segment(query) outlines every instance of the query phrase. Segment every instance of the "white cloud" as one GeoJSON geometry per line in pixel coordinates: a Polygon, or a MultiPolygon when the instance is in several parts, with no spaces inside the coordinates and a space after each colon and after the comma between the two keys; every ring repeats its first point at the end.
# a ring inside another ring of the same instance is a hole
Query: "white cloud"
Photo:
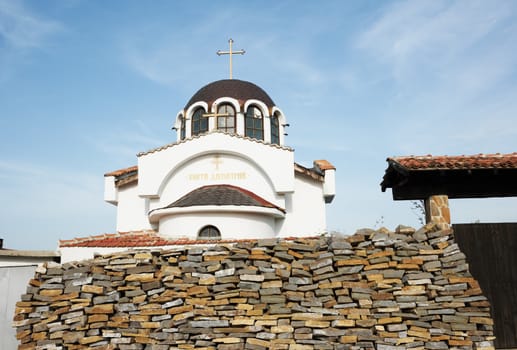
{"type": "Polygon", "coordinates": [[[459,1],[442,1],[429,0],[425,1],[406,1],[398,2],[386,9],[378,19],[358,38],[357,46],[375,56],[379,61],[389,65],[392,77],[401,83],[424,74],[429,81],[453,82],[464,77],[463,72],[471,77],[470,70],[481,71],[491,68],[482,60],[484,56],[501,49],[515,57],[513,45],[505,47],[501,45],[501,41],[513,40],[515,32],[506,34],[507,38],[501,38],[501,29],[515,12],[511,2],[459,1]],[[500,37],[491,37],[495,33],[500,37]],[[482,59],[474,59],[480,55],[482,59]]]}
{"type": "Polygon", "coordinates": [[[179,56],[183,56],[182,52],[186,48],[181,48],[169,43],[161,42],[153,47],[143,48],[134,43],[131,45],[127,44],[124,48],[125,54],[125,59],[130,67],[147,79],[160,84],[168,85],[172,85],[176,82],[179,82],[188,78],[184,75],[185,70],[177,70],[179,56]]]}
{"type": "Polygon", "coordinates": [[[0,162],[0,170],[6,180],[2,182],[2,187],[7,188],[9,183],[19,182],[27,185],[31,183],[38,186],[42,184],[52,184],[75,188],[79,191],[84,190],[88,192],[90,186],[96,182],[96,175],[95,177],[87,173],[71,172],[67,169],[62,169],[50,168],[43,165],[31,162],[31,163],[15,160],[4,160],[0,162]]]}
{"type": "Polygon", "coordinates": [[[457,52],[460,52],[484,37],[512,13],[504,2],[493,3],[489,2],[461,1],[456,2],[428,0],[426,1],[405,1],[399,2],[388,8],[378,21],[368,30],[359,37],[358,46],[380,55],[382,59],[391,60],[395,62],[406,62],[415,57],[423,58],[426,56],[432,60],[428,55],[437,54],[446,57],[457,52]]]}
{"type": "Polygon", "coordinates": [[[214,53],[218,50],[228,50],[228,33],[238,33],[238,37],[234,37],[234,49],[246,49],[245,57],[234,57],[234,76],[255,75],[260,71],[260,77],[265,80],[267,76],[283,77],[292,84],[293,78],[307,86],[324,83],[330,76],[325,69],[317,68],[312,62],[308,50],[315,39],[315,33],[324,30],[329,25],[316,21],[318,25],[312,22],[309,32],[306,18],[292,18],[287,23],[285,18],[272,16],[271,12],[279,9],[274,7],[252,12],[244,6],[226,10],[219,8],[211,13],[210,8],[203,13],[198,13],[195,21],[181,21],[173,30],[165,24],[140,29],[135,29],[133,33],[126,32],[120,40],[125,62],[135,71],[149,80],[166,85],[183,84],[192,81],[192,77],[227,77],[227,56],[217,58],[214,53]],[[148,37],[153,37],[153,41],[149,42],[148,37]],[[286,28],[280,32],[278,28],[286,28]],[[255,26],[251,23],[261,23],[255,26]]]}
{"type": "Polygon", "coordinates": [[[10,162],[3,160],[0,163],[0,169],[3,177],[7,177],[11,175],[15,175],[18,176],[22,175],[29,176],[39,176],[44,173],[38,168],[30,164],[23,163],[17,162],[10,162]]]}
{"type": "Polygon", "coordinates": [[[40,18],[28,9],[24,7],[21,1],[0,0],[0,37],[4,39],[9,45],[15,48],[25,49],[38,48],[42,47],[48,37],[63,29],[62,25],[55,21],[40,18]]]}
{"type": "Polygon", "coordinates": [[[9,81],[16,72],[18,67],[24,62],[27,55],[31,50],[44,48],[51,36],[65,29],[61,24],[55,21],[40,18],[28,9],[24,7],[21,1],[13,0],[0,0],[0,83],[9,81]]]}
{"type": "Polygon", "coordinates": [[[390,108],[382,112],[385,125],[397,125],[390,132],[393,147],[409,154],[436,152],[449,154],[503,151],[516,146],[515,130],[512,126],[515,122],[515,104],[509,96],[515,96],[514,78],[517,71],[517,43],[514,39],[517,35],[515,20],[517,13],[515,2],[457,1],[424,0],[420,1],[402,1],[391,4],[380,10],[379,14],[365,31],[359,35],[356,44],[366,55],[371,65],[379,64],[378,74],[385,76],[378,85],[383,88],[388,87],[393,94],[389,102],[390,108]]]}
{"type": "Polygon", "coordinates": [[[102,202],[102,194],[103,186],[102,177],[95,175],[63,168],[51,168],[45,165],[14,160],[0,162],[0,170],[2,180],[0,184],[0,204],[4,209],[0,214],[3,229],[0,233],[10,248],[21,249],[52,249],[60,238],[69,238],[75,234],[89,234],[93,232],[114,230],[114,225],[109,206],[102,202]],[[29,242],[26,237],[31,237],[29,242]]]}
{"type": "MultiPolygon", "coordinates": [[[[163,85],[170,86],[179,84],[183,85],[192,80],[192,76],[205,76],[209,77],[219,63],[215,57],[217,49],[213,42],[214,28],[220,28],[222,23],[227,23],[230,19],[229,14],[223,11],[212,15],[205,15],[199,14],[196,21],[185,25],[183,22],[175,24],[181,28],[173,28],[168,25],[171,23],[161,23],[151,27],[133,28],[129,31],[125,32],[119,40],[122,54],[122,60],[133,70],[147,79],[163,85]],[[152,37],[152,42],[148,39],[152,37]]],[[[225,49],[223,41],[219,49],[225,49]]]]}
{"type": "Polygon", "coordinates": [[[169,143],[176,139],[172,131],[169,139],[163,137],[169,130],[158,130],[159,125],[154,128],[143,120],[132,120],[123,125],[119,125],[120,129],[115,133],[107,129],[95,135],[81,135],[85,143],[92,146],[110,159],[112,163],[117,164],[125,162],[128,166],[137,163],[136,155],[140,152],[146,151],[169,143]]]}

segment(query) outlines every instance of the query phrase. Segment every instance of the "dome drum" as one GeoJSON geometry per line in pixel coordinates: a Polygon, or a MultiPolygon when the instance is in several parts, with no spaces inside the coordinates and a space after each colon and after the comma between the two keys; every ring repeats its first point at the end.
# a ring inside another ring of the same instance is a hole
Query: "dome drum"
{"type": "Polygon", "coordinates": [[[181,111],[177,115],[174,127],[178,132],[178,141],[211,131],[217,130],[261,140],[267,143],[284,145],[284,134],[285,118],[283,114],[266,92],[255,84],[245,81],[232,79],[213,82],[205,86],[196,92],[181,111]]]}

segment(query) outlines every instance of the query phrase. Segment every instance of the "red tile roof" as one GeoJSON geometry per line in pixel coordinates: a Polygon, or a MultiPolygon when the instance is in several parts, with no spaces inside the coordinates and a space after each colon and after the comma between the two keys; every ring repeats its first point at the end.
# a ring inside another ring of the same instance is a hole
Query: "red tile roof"
{"type": "Polygon", "coordinates": [[[117,170],[107,173],[104,175],[105,177],[112,176],[117,177],[129,174],[133,172],[137,172],[138,171],[138,167],[137,165],[126,168],[117,170]]]}
{"type": "Polygon", "coordinates": [[[321,171],[318,170],[314,168],[307,168],[297,163],[294,163],[294,171],[299,174],[304,175],[315,180],[322,182],[324,181],[324,177],[321,171]]]}
{"type": "Polygon", "coordinates": [[[192,136],[188,138],[161,146],[150,150],[138,153],[137,156],[138,157],[144,156],[152,153],[159,152],[168,148],[175,147],[180,144],[190,142],[195,139],[199,139],[211,134],[225,134],[231,137],[250,141],[262,144],[271,147],[285,150],[290,151],[294,151],[291,147],[270,143],[265,142],[265,141],[250,137],[228,132],[221,130],[213,130],[208,132],[192,136]]]}
{"type": "MultiPolygon", "coordinates": [[[[80,238],[76,238],[68,240],[59,240],[59,248],[76,248],[80,247],[101,248],[125,248],[148,247],[180,246],[189,245],[216,244],[222,244],[257,241],[257,239],[242,239],[220,240],[192,240],[184,238],[182,239],[171,239],[160,236],[156,231],[134,231],[130,232],[122,232],[111,234],[105,234],[80,238]]],[[[295,240],[295,237],[282,238],[288,240],[295,240]]]]}
{"type": "Polygon", "coordinates": [[[434,156],[430,155],[424,156],[415,156],[395,157],[386,159],[390,163],[396,163],[404,168],[408,170],[439,170],[443,169],[456,170],[479,169],[517,169],[517,152],[507,154],[486,154],[451,156],[434,156]]]}
{"type": "Polygon", "coordinates": [[[323,159],[321,160],[315,160],[314,162],[314,166],[318,167],[319,169],[323,171],[328,170],[334,170],[336,169],[334,165],[333,165],[328,161],[323,159]]]}

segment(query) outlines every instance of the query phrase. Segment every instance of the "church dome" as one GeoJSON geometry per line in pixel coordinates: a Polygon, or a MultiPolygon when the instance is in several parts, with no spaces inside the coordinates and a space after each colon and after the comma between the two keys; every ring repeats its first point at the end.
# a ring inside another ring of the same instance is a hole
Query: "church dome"
{"type": "Polygon", "coordinates": [[[189,108],[194,103],[202,101],[208,103],[209,106],[216,100],[221,97],[230,97],[236,99],[242,105],[248,100],[258,100],[264,103],[270,109],[275,106],[274,102],[264,90],[258,86],[250,82],[234,79],[227,79],[225,80],[221,80],[210,83],[199,90],[195,93],[185,106],[185,110],[189,108]]]}
{"type": "Polygon", "coordinates": [[[178,131],[177,136],[179,141],[216,131],[250,138],[262,141],[269,144],[284,145],[285,127],[289,125],[283,113],[275,104],[269,95],[260,87],[250,82],[236,79],[226,79],[210,83],[201,88],[192,96],[183,109],[178,112],[173,128],[178,131]]]}

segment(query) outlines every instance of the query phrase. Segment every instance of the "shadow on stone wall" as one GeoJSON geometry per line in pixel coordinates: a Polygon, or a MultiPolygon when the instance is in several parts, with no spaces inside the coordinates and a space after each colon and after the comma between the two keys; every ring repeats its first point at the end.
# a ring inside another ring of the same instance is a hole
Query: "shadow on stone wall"
{"type": "Polygon", "coordinates": [[[132,251],[97,257],[92,260],[59,265],[49,264],[39,268],[17,306],[14,321],[21,349],[218,349],[223,350],[246,349],[380,349],[385,350],[471,348],[493,350],[493,324],[488,303],[475,279],[471,277],[465,257],[456,244],[451,230],[441,230],[431,224],[417,230],[401,226],[396,231],[364,229],[349,237],[337,236],[287,240],[264,240],[206,247],[191,247],[170,251],[132,251]]]}

